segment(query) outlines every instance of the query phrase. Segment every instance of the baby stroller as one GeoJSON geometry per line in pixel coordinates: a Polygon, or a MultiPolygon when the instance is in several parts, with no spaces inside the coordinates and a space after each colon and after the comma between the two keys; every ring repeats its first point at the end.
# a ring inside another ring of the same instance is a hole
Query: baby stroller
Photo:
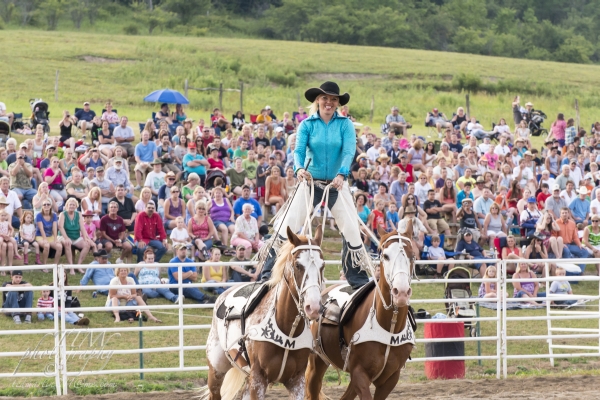
{"type": "Polygon", "coordinates": [[[36,126],[39,124],[43,125],[45,134],[50,132],[49,117],[48,104],[41,99],[30,99],[30,103],[32,114],[30,121],[32,130],[35,130],[36,126]]]}
{"type": "Polygon", "coordinates": [[[548,136],[548,130],[541,127],[542,124],[547,118],[546,114],[539,110],[534,110],[532,113],[531,119],[528,126],[533,137],[534,136],[548,136]]]}
{"type": "Polygon", "coordinates": [[[225,185],[227,181],[227,178],[224,172],[220,170],[216,169],[215,170],[209,171],[207,175],[205,186],[206,190],[209,190],[215,187],[215,186],[214,182],[216,178],[220,177],[225,185]]]}
{"type": "MultiPolygon", "coordinates": [[[[445,289],[445,298],[449,301],[445,303],[448,316],[452,318],[476,318],[476,311],[473,303],[467,300],[472,296],[471,288],[469,282],[447,282],[445,289]]],[[[448,272],[446,276],[447,279],[471,279],[471,274],[468,269],[461,267],[455,267],[448,272]]],[[[475,322],[469,321],[465,323],[465,328],[469,329],[471,338],[476,336],[475,322]]]]}
{"type": "Polygon", "coordinates": [[[6,141],[10,138],[10,128],[9,123],[3,120],[0,120],[0,145],[5,146],[6,141]]]}

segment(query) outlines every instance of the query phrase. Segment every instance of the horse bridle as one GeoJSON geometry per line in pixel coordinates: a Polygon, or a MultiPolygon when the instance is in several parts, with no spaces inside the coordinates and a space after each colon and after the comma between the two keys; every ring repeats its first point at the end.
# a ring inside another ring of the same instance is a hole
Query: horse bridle
{"type": "Polygon", "coordinates": [[[318,282],[305,286],[309,270],[312,266],[316,266],[315,256],[312,250],[316,250],[321,252],[320,246],[312,244],[309,238],[309,244],[298,246],[291,250],[291,255],[294,255],[297,251],[309,250],[309,261],[308,266],[305,266],[305,270],[299,287],[293,269],[293,263],[290,261],[291,274],[298,298],[294,296],[290,288],[286,277],[284,277],[284,281],[290,292],[290,295],[294,301],[301,317],[306,318],[304,311],[304,300],[303,295],[310,287],[318,287],[319,291],[321,290],[323,279],[322,274],[318,268],[318,282]]]}
{"type": "MultiPolygon", "coordinates": [[[[405,256],[403,257],[408,258],[406,253],[402,242],[403,240],[411,243],[410,239],[399,234],[395,234],[388,237],[384,242],[380,244],[381,249],[383,250],[386,244],[392,241],[397,240],[400,245],[400,250],[395,256],[391,263],[392,265],[398,257],[405,256]]],[[[411,268],[410,264],[414,262],[415,259],[413,255],[409,262],[409,272],[401,270],[394,273],[390,277],[388,270],[384,267],[384,274],[385,278],[390,286],[396,276],[403,274],[407,275],[410,285],[413,277],[417,278],[414,268],[411,273],[410,267],[411,268]]],[[[392,293],[390,288],[390,305],[386,304],[383,294],[380,290],[379,285],[375,285],[383,306],[385,310],[389,310],[394,308],[394,311],[397,311],[397,307],[393,305],[393,300],[392,293]]]]}

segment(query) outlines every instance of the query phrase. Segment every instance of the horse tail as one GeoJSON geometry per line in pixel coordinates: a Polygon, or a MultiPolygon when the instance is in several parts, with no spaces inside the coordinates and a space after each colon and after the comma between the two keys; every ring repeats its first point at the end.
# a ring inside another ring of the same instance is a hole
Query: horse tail
{"type": "Polygon", "coordinates": [[[234,400],[239,392],[242,388],[246,380],[246,374],[239,369],[235,367],[229,370],[226,374],[223,381],[221,388],[221,392],[222,400],[234,400]]]}

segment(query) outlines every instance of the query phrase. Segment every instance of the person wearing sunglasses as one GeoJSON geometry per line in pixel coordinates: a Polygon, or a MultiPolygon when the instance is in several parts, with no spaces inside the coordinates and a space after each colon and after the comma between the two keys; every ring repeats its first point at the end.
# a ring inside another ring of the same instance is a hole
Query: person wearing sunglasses
{"type": "MultiPolygon", "coordinates": [[[[591,217],[591,225],[585,227],[583,235],[583,244],[587,249],[593,256],[593,258],[600,258],[600,215],[596,214],[591,217]]],[[[596,265],[598,275],[600,275],[600,264],[596,265]]]]}

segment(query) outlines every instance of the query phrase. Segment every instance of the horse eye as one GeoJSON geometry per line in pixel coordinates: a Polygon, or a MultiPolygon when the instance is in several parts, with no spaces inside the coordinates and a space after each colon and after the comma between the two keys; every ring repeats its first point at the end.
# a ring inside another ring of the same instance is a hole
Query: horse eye
{"type": "Polygon", "coordinates": [[[385,255],[384,253],[383,258],[385,261],[389,261],[389,257],[386,253],[385,255]]]}

